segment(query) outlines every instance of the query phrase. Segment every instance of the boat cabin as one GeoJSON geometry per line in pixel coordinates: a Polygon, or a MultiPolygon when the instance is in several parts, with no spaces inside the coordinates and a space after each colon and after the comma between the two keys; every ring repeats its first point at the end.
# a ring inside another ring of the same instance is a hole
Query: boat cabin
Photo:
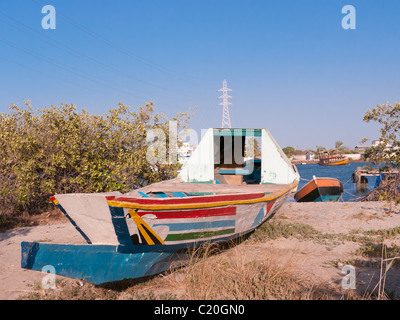
{"type": "Polygon", "coordinates": [[[183,167],[180,173],[179,177],[183,182],[196,183],[204,183],[238,185],[257,184],[287,184],[299,179],[299,175],[296,168],[288,159],[267,129],[212,128],[207,130],[202,139],[190,158],[183,167]],[[254,141],[260,141],[260,150],[256,150],[258,143],[254,141]],[[261,155],[257,156],[258,151],[261,155]]]}

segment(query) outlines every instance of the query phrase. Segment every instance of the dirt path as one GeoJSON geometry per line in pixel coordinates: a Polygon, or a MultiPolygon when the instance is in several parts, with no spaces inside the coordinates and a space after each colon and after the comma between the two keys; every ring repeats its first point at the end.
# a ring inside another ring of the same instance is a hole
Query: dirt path
{"type": "MultiPolygon", "coordinates": [[[[233,249],[235,254],[248,253],[250,258],[262,256],[264,252],[275,253],[279,263],[291,263],[300,277],[316,284],[321,283],[328,284],[335,288],[341,288],[343,276],[342,269],[346,261],[357,259],[364,260],[363,264],[356,266],[356,278],[357,290],[362,293],[368,286],[371,291],[379,276],[379,264],[371,264],[372,258],[366,258],[355,254],[356,250],[366,244],[359,241],[349,239],[350,235],[365,236],[365,230],[386,230],[400,227],[400,214],[396,213],[386,214],[388,210],[382,203],[369,202],[367,203],[286,203],[270,222],[278,222],[310,226],[319,233],[312,238],[304,237],[280,237],[276,239],[253,243],[245,242],[233,249]]],[[[69,222],[61,222],[40,226],[15,229],[0,234],[0,299],[16,299],[21,295],[31,291],[34,284],[41,281],[44,275],[40,272],[20,269],[20,242],[25,241],[34,241],[54,243],[69,243],[74,244],[85,243],[81,236],[69,222]]],[[[392,268],[386,282],[386,287],[389,292],[400,292],[400,268],[392,268]]],[[[400,236],[396,234],[386,241],[389,246],[400,245],[400,236]]]]}

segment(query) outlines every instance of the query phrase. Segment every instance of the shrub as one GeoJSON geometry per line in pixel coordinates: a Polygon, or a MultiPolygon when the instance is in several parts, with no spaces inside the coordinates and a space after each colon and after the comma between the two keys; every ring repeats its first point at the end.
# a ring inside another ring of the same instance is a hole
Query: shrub
{"type": "MultiPolygon", "coordinates": [[[[76,105],[62,103],[58,106],[45,107],[34,111],[28,101],[22,109],[13,104],[10,108],[10,113],[0,113],[0,213],[11,214],[24,212],[35,213],[49,206],[49,197],[58,193],[96,192],[117,191],[126,192],[150,183],[175,177],[179,164],[149,164],[145,157],[149,142],[145,141],[149,129],[163,129],[168,139],[168,120],[165,115],[155,112],[151,102],[130,112],[130,107],[120,103],[118,107],[102,115],[91,115],[85,110],[78,112],[76,105]]],[[[190,117],[188,113],[182,113],[171,119],[177,121],[179,127],[185,127],[190,117]]]]}

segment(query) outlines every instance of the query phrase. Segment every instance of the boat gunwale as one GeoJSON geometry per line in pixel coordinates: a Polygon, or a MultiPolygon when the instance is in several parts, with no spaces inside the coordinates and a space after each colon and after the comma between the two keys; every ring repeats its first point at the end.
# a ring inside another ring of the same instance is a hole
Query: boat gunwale
{"type": "MultiPolygon", "coordinates": [[[[176,209],[185,209],[209,207],[225,206],[243,204],[252,204],[254,203],[271,201],[278,198],[296,188],[298,184],[297,179],[295,181],[285,186],[280,190],[267,194],[256,193],[257,197],[252,199],[238,200],[218,201],[215,195],[205,196],[199,196],[187,197],[195,200],[201,198],[207,198],[211,200],[210,202],[200,202],[179,204],[168,204],[164,201],[172,199],[160,198],[151,198],[157,204],[146,204],[135,202],[135,200],[151,200],[149,199],[143,199],[132,197],[132,202],[118,201],[118,199],[108,200],[109,206],[116,207],[151,210],[176,209]]],[[[242,195],[253,195],[246,193],[241,194],[230,194],[230,196],[236,197],[242,195]]]]}

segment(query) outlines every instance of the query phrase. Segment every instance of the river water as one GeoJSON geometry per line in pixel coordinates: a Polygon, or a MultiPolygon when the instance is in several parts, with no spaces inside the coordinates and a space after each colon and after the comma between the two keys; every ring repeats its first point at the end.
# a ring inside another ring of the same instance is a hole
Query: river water
{"type": "MultiPolygon", "coordinates": [[[[304,165],[300,164],[296,166],[299,172],[301,178],[298,189],[304,186],[308,181],[312,179],[314,175],[317,177],[326,177],[335,178],[341,181],[343,185],[344,190],[340,201],[346,201],[353,200],[366,194],[373,189],[376,181],[376,177],[367,177],[368,181],[368,188],[363,192],[356,192],[355,184],[351,180],[352,173],[356,170],[357,167],[362,167],[370,164],[367,162],[353,162],[343,166],[322,166],[318,164],[308,164],[304,165]]],[[[292,197],[287,200],[290,201],[295,201],[293,197],[292,197]]]]}

